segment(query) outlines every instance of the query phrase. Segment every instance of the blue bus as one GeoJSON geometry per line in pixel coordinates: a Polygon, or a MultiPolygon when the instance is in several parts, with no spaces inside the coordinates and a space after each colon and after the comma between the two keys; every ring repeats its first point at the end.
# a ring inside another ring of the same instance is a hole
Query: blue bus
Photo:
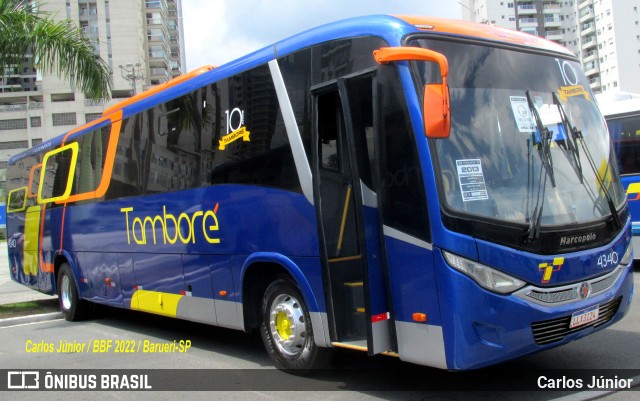
{"type": "Polygon", "coordinates": [[[452,370],[478,368],[564,344],[609,326],[627,314],[633,294],[631,228],[628,207],[604,121],[575,55],[557,44],[530,35],[487,25],[424,17],[378,15],[348,19],[304,32],[217,68],[202,70],[105,110],[102,118],[12,157],[9,162],[7,220],[12,279],[39,291],[57,295],[66,320],[86,319],[95,303],[261,333],[267,351],[277,368],[306,370],[326,365],[332,348],[343,347],[368,353],[392,355],[409,362],[452,370]]]}
{"type": "Polygon", "coordinates": [[[598,101],[607,123],[608,129],[617,158],[623,188],[627,196],[628,206],[632,221],[633,245],[634,257],[637,264],[640,257],[640,96],[621,92],[615,92],[609,96],[605,94],[599,95],[598,101]]]}

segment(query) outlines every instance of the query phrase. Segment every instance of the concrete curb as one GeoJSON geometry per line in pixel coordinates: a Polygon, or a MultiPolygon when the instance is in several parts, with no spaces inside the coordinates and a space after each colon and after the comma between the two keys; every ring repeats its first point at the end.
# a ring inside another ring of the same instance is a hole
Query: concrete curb
{"type": "Polygon", "coordinates": [[[61,312],[50,312],[52,313],[47,313],[16,317],[3,319],[0,319],[0,327],[6,327],[18,325],[22,324],[38,322],[59,319],[61,319],[63,316],[61,312]]]}

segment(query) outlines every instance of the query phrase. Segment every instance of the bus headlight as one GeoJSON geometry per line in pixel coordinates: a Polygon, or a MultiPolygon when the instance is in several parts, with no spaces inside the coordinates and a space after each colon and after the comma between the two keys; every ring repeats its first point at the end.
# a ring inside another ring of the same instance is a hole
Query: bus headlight
{"type": "Polygon", "coordinates": [[[487,266],[447,252],[443,251],[447,263],[452,267],[470,277],[482,287],[491,291],[503,294],[510,293],[524,286],[525,282],[498,271],[487,266]]]}
{"type": "Polygon", "coordinates": [[[623,256],[620,261],[620,265],[625,266],[627,266],[631,261],[632,256],[632,252],[633,246],[630,244],[627,248],[623,256]]]}

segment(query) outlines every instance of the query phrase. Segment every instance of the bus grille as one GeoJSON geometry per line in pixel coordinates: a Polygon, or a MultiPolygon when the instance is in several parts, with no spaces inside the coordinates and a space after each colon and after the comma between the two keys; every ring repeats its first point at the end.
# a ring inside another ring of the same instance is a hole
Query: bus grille
{"type": "Polygon", "coordinates": [[[564,317],[545,321],[535,322],[531,325],[534,338],[537,345],[543,345],[562,340],[566,336],[584,329],[588,327],[597,327],[606,323],[615,315],[621,302],[621,297],[599,306],[599,316],[597,320],[579,327],[570,328],[571,315],[564,317]]]}
{"type": "Polygon", "coordinates": [[[613,285],[618,278],[622,272],[622,269],[616,273],[606,278],[592,283],[592,294],[596,294],[603,291],[608,289],[613,286],[613,285]]]}
{"type": "Polygon", "coordinates": [[[527,293],[526,295],[539,301],[546,303],[558,303],[576,299],[580,298],[579,297],[577,291],[573,288],[557,291],[552,292],[552,291],[543,292],[534,290],[527,293]]]}
{"type": "MultiPolygon", "coordinates": [[[[581,283],[576,283],[568,286],[552,288],[544,288],[528,287],[515,294],[518,296],[530,300],[542,305],[549,304],[564,304],[581,300],[579,293],[581,283]]],[[[616,282],[625,270],[620,266],[612,272],[589,281],[588,282],[591,286],[591,290],[589,296],[594,296],[611,288],[616,282]]]]}

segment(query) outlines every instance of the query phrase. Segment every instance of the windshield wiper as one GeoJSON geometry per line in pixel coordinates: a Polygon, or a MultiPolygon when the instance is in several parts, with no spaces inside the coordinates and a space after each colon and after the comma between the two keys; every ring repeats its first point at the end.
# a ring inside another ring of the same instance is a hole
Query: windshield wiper
{"type": "MultiPolygon", "coordinates": [[[[536,125],[541,137],[541,145],[538,151],[542,167],[539,173],[536,195],[536,202],[529,220],[529,224],[526,241],[530,243],[538,239],[541,225],[542,214],[546,196],[546,187],[547,177],[551,178],[551,183],[555,188],[555,180],[553,174],[553,168],[550,150],[551,134],[549,130],[544,126],[531,98],[529,91],[526,91],[526,97],[530,108],[536,122],[536,125]],[[542,178],[544,169],[544,181],[542,178]]],[[[536,133],[534,129],[531,135],[531,138],[527,140],[528,144],[528,192],[532,189],[534,176],[533,149],[536,144],[536,133]]],[[[529,195],[527,195],[527,214],[529,210],[529,195]]]]}
{"type": "Polygon", "coordinates": [[[552,136],[551,132],[546,127],[543,123],[541,118],[531,98],[529,91],[526,91],[525,93],[530,108],[532,112],[540,135],[541,145],[539,149],[539,153],[541,161],[551,181],[552,187],[556,187],[553,168],[553,160],[551,156],[550,148],[552,136]]]}
{"type": "MultiPolygon", "coordinates": [[[[583,175],[580,160],[579,149],[577,145],[579,142],[585,154],[602,193],[603,193],[616,229],[621,227],[621,222],[607,186],[605,186],[603,179],[597,171],[596,167],[589,149],[586,147],[582,131],[573,125],[569,118],[566,114],[562,106],[554,91],[553,96],[555,101],[559,108],[563,125],[569,130],[572,139],[574,143],[572,145],[575,149],[574,157],[576,160],[580,182],[583,183],[583,175]]],[[[606,170],[602,175],[606,176],[606,170]]]]}
{"type": "Polygon", "coordinates": [[[581,137],[581,133],[570,121],[562,105],[555,92],[552,92],[554,103],[558,108],[563,126],[566,132],[567,140],[566,138],[567,148],[572,156],[571,162],[582,185],[583,183],[583,174],[579,151],[577,144],[578,137],[581,137]]]}
{"type": "MultiPolygon", "coordinates": [[[[529,224],[526,241],[530,243],[536,240],[539,236],[539,231],[541,224],[542,213],[545,200],[546,184],[548,175],[546,169],[541,168],[539,171],[538,183],[536,193],[536,201],[531,216],[527,216],[529,224]],[[542,179],[543,169],[544,171],[544,182],[542,179]]],[[[529,193],[533,194],[534,167],[533,158],[533,148],[535,145],[535,131],[531,133],[531,138],[527,140],[528,146],[528,152],[527,156],[528,162],[528,167],[527,200],[526,210],[528,215],[529,209],[529,193]]]]}

